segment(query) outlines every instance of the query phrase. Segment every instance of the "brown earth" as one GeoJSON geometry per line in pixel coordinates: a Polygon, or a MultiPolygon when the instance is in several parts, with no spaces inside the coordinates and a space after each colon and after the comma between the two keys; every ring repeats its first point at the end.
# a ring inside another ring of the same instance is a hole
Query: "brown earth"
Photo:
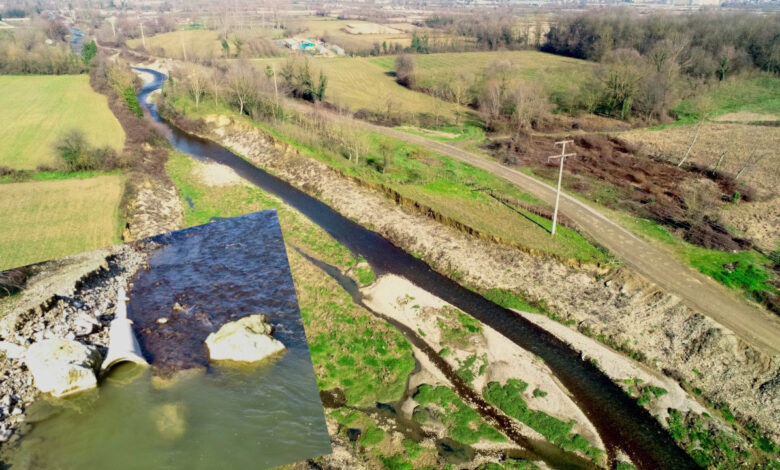
{"type": "MultiPolygon", "coordinates": [[[[716,123],[704,123],[687,161],[706,168],[714,168],[722,156],[724,156],[718,169],[728,174],[736,174],[748,161],[751,156],[756,159],[766,152],[766,157],[744,171],[740,180],[764,193],[777,196],[780,185],[780,157],[774,149],[780,140],[780,127],[759,126],[742,124],[716,123]]],[[[675,126],[660,130],[638,129],[620,133],[619,137],[634,145],[641,145],[643,152],[674,163],[678,162],[690,146],[696,131],[696,126],[675,126]]]]}
{"type": "Polygon", "coordinates": [[[222,117],[209,133],[215,140],[241,153],[251,161],[323,200],[346,216],[380,233],[408,252],[421,253],[431,266],[443,273],[460,272],[464,284],[480,288],[503,288],[526,293],[531,300],[543,301],[562,318],[574,320],[580,329],[607,336],[645,354],[651,367],[701,389],[706,397],[715,402],[728,402],[741,420],[753,419],[776,438],[780,437],[780,423],[775,419],[780,410],[780,364],[777,358],[743,340],[727,328],[683,304],[677,296],[666,293],[657,285],[627,268],[618,269],[607,280],[553,261],[530,255],[513,248],[474,238],[422,215],[407,213],[385,198],[348,180],[324,164],[303,156],[283,143],[276,142],[256,128],[236,123],[222,117]],[[566,286],[554,290],[549,286],[566,286]],[[698,375],[694,370],[707,371],[698,375]]]}
{"type": "MultiPolygon", "coordinates": [[[[751,241],[732,235],[717,219],[718,208],[731,199],[737,191],[748,201],[753,197],[752,189],[739,186],[731,177],[713,172],[701,172],[696,169],[683,169],[663,161],[635,156],[638,148],[623,140],[599,134],[575,135],[566,149],[568,153],[577,153],[575,157],[567,159],[564,167],[565,187],[599,200],[604,206],[629,212],[643,218],[648,218],[682,232],[688,241],[700,246],[728,251],[751,248],[751,241]]],[[[562,137],[535,137],[526,139],[507,139],[493,141],[488,148],[505,164],[535,168],[536,173],[552,181],[558,178],[558,160],[550,161],[547,157],[561,153],[554,143],[562,137]]]]}

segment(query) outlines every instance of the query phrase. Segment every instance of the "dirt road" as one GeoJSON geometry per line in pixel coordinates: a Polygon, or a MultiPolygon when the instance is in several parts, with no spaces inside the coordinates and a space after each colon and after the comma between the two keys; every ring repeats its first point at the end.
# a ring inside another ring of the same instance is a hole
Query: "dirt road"
{"type": "MultiPolygon", "coordinates": [[[[663,249],[637,237],[618,224],[584,203],[564,193],[560,201],[560,211],[579,226],[582,230],[608,249],[619,258],[665,290],[678,296],[690,307],[708,316],[734,332],[744,340],[770,355],[780,354],[780,318],[756,306],[680,261],[663,249]]],[[[389,128],[356,121],[361,126],[383,134],[421,146],[472,165],[501,177],[540,199],[554,204],[555,188],[530,176],[486,158],[445,143],[389,128]]]]}

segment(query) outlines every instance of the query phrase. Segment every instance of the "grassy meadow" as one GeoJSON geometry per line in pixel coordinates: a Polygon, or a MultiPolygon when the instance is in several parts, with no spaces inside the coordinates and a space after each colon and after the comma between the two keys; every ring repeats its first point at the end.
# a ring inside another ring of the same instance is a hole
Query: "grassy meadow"
{"type": "Polygon", "coordinates": [[[83,131],[89,143],[98,147],[107,146],[119,151],[124,147],[125,135],[123,129],[108,107],[107,99],[91,89],[87,75],[62,75],[58,76],[0,76],[0,143],[0,165],[19,170],[32,170],[40,165],[59,166],[60,160],[54,148],[57,139],[66,132],[75,129],[83,131]]]}
{"type": "Polygon", "coordinates": [[[780,78],[767,74],[762,73],[757,76],[737,76],[729,78],[721,82],[716,82],[698,94],[679,103],[673,110],[678,119],[677,124],[686,124],[696,122],[704,115],[709,119],[728,121],[753,121],[780,120],[780,78]],[[746,114],[749,119],[741,119],[741,114],[746,114]],[[750,119],[751,114],[756,119],[750,119]]]}
{"type": "MultiPolygon", "coordinates": [[[[198,29],[180,30],[163,33],[151,36],[146,38],[146,49],[153,52],[157,49],[162,49],[164,56],[174,58],[183,58],[185,50],[191,57],[206,57],[210,55],[219,57],[223,55],[223,51],[218,31],[214,30],[198,29]]],[[[142,38],[132,39],[127,41],[127,45],[132,48],[136,48],[143,45],[142,38]]]]}
{"type": "Polygon", "coordinates": [[[120,242],[119,204],[122,193],[123,179],[122,175],[113,174],[81,179],[68,179],[0,184],[0,241],[0,270],[29,264],[114,244],[120,242]]]}
{"type": "MultiPolygon", "coordinates": [[[[405,120],[412,120],[414,115],[421,113],[433,113],[437,106],[444,120],[454,120],[454,104],[438,100],[423,93],[411,90],[398,84],[393,77],[387,74],[388,70],[375,63],[373,59],[357,57],[321,58],[312,56],[309,60],[313,72],[317,75],[321,69],[328,79],[324,101],[355,112],[363,108],[378,113],[385,113],[390,105],[394,113],[405,117],[405,120]]],[[[270,64],[280,67],[286,59],[259,59],[252,62],[262,71],[270,64]]]]}
{"type": "MultiPolygon", "coordinates": [[[[494,71],[499,64],[507,70],[506,74],[509,80],[536,84],[549,94],[561,92],[573,85],[577,84],[590,77],[594,64],[586,61],[530,50],[516,51],[474,52],[425,54],[417,54],[412,56],[415,67],[415,75],[418,87],[432,88],[440,83],[445,83],[461,75],[472,80],[489,71],[494,71]]],[[[387,56],[370,59],[385,71],[395,71],[395,56],[387,56]]]]}

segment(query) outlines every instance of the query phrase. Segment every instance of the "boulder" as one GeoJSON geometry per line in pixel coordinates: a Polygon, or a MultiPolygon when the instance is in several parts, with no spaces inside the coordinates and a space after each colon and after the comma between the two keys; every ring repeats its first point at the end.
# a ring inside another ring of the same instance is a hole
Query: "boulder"
{"type": "Polygon", "coordinates": [[[56,397],[60,397],[93,389],[97,387],[97,379],[95,373],[101,362],[102,356],[96,348],[62,338],[43,340],[35,343],[28,348],[25,357],[25,362],[34,378],[36,387],[42,392],[51,394],[56,397]]]}
{"type": "Polygon", "coordinates": [[[247,316],[237,321],[225,324],[215,333],[211,333],[206,340],[211,360],[226,360],[246,362],[253,362],[258,361],[284,350],[285,346],[279,341],[270,336],[273,328],[266,321],[264,315],[257,314],[247,316]]]}

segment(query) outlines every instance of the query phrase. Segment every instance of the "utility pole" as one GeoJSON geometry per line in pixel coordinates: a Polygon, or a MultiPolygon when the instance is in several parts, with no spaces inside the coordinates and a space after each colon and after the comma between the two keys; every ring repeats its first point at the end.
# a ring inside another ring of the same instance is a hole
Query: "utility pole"
{"type": "Polygon", "coordinates": [[[559,205],[559,201],[561,190],[561,186],[563,167],[565,158],[575,156],[577,153],[572,153],[566,154],[565,152],[566,144],[574,142],[571,140],[567,140],[565,141],[560,141],[555,143],[556,146],[561,145],[562,147],[561,154],[548,157],[548,161],[559,158],[560,159],[558,183],[552,223],[551,236],[554,236],[556,231],[557,218],[559,205]]]}
{"type": "Polygon", "coordinates": [[[142,22],[139,22],[140,29],[142,38],[142,43],[145,50],[146,48],[145,37],[144,33],[143,24],[142,22]]]}

